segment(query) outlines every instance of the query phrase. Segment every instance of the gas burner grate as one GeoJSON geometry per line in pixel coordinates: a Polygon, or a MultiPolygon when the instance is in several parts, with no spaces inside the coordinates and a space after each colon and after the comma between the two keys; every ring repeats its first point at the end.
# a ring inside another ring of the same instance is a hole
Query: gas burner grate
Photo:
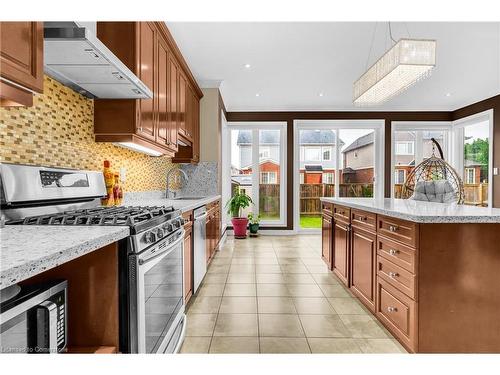
{"type": "Polygon", "coordinates": [[[100,207],[88,209],[82,209],[67,211],[62,213],[29,217],[21,220],[16,220],[6,223],[9,224],[40,225],[92,225],[125,226],[132,226],[143,223],[158,217],[163,216],[174,211],[172,206],[165,207],[159,206],[140,206],[134,207],[127,206],[123,207],[100,207]]]}

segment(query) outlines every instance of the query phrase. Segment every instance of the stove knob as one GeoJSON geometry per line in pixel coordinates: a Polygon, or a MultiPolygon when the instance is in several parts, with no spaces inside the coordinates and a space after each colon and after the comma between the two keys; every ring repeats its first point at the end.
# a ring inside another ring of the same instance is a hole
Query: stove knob
{"type": "Polygon", "coordinates": [[[169,233],[172,232],[173,228],[171,223],[167,223],[165,227],[167,232],[169,233]]]}
{"type": "Polygon", "coordinates": [[[156,242],[156,235],[152,232],[150,231],[145,233],[143,238],[146,243],[152,243],[156,242]]]}
{"type": "Polygon", "coordinates": [[[180,222],[178,219],[174,221],[173,224],[175,228],[180,228],[180,222]]]}
{"type": "Polygon", "coordinates": [[[156,232],[158,238],[162,238],[164,235],[164,230],[162,228],[158,228],[157,230],[157,234],[156,232]]]}

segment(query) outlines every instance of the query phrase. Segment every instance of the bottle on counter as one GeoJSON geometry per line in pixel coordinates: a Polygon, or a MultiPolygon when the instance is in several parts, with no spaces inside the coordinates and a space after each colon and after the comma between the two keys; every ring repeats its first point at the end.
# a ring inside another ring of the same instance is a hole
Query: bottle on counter
{"type": "Polygon", "coordinates": [[[121,204],[123,200],[123,191],[121,186],[119,180],[120,175],[117,173],[114,174],[114,178],[113,193],[114,205],[121,205],[121,204]]]}
{"type": "Polygon", "coordinates": [[[110,166],[110,162],[107,160],[105,160],[104,163],[103,173],[105,182],[106,190],[107,194],[105,198],[102,199],[102,204],[105,206],[112,206],[114,203],[114,196],[113,192],[114,182],[114,175],[112,171],[110,166]]]}

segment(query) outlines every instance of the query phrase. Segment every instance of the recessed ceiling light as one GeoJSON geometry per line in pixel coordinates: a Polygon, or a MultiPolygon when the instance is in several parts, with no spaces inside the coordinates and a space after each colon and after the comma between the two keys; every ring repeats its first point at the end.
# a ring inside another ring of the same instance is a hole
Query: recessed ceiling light
{"type": "Polygon", "coordinates": [[[449,93],[444,94],[447,96],[445,97],[450,97],[452,94],[448,92],[449,93]]]}
{"type": "Polygon", "coordinates": [[[322,93],[317,94],[321,97],[323,97],[325,95],[322,93]]]}
{"type": "Polygon", "coordinates": [[[260,97],[260,93],[256,93],[255,95],[256,97],[260,97]]]}
{"type": "Polygon", "coordinates": [[[251,65],[247,63],[247,64],[244,65],[244,67],[248,69],[249,67],[250,69],[251,65]]]}

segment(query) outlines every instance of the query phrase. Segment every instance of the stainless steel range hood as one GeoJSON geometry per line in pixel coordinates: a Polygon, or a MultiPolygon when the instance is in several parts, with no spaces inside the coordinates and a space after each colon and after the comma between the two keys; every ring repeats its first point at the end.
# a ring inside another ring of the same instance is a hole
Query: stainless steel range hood
{"type": "Polygon", "coordinates": [[[105,46],[95,35],[95,23],[92,31],[92,24],[73,22],[44,22],[44,62],[46,74],[86,96],[92,98],[119,99],[144,99],[153,97],[152,91],[105,46]]]}

